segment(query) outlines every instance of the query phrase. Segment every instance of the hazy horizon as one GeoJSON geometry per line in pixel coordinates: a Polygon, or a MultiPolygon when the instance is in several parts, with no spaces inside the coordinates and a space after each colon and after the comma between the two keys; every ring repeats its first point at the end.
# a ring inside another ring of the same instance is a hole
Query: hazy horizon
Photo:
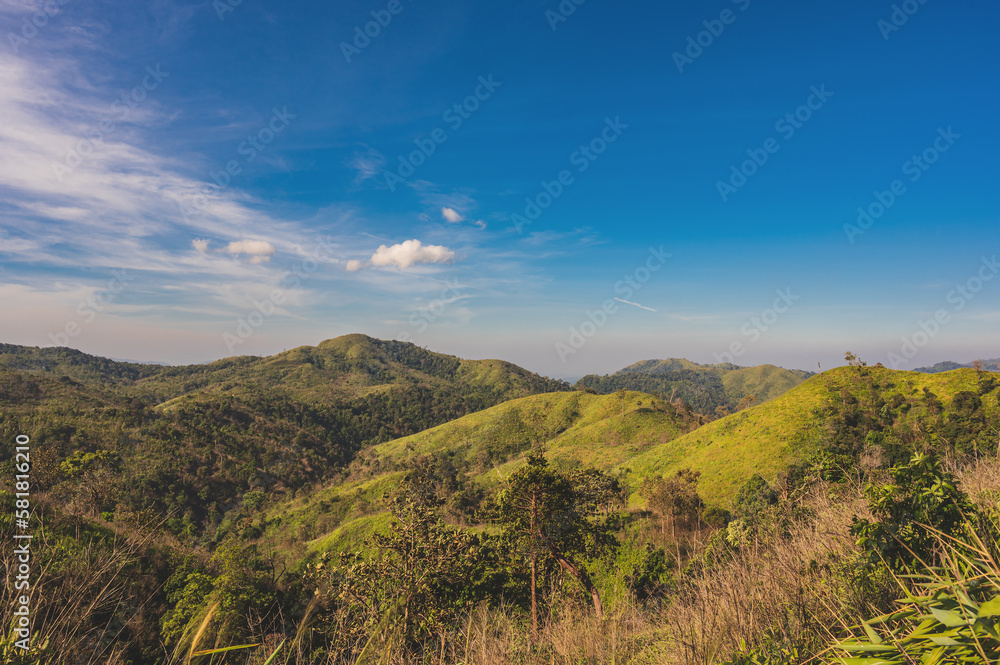
{"type": "MultiPolygon", "coordinates": [[[[701,365],[713,365],[718,364],[715,360],[703,361],[684,356],[663,355],[663,356],[635,358],[614,366],[602,367],[578,374],[564,373],[548,373],[507,357],[497,356],[467,356],[455,353],[447,349],[424,346],[430,351],[459,357],[470,360],[501,360],[514,363],[536,373],[553,378],[573,381],[588,375],[604,375],[613,373],[638,362],[653,360],[665,360],[673,358],[682,358],[701,365]]],[[[205,364],[223,359],[223,357],[200,360],[184,360],[172,361],[91,353],[82,349],[73,349],[119,362],[176,366],[205,364]]],[[[739,366],[748,367],[763,365],[773,365],[787,369],[815,372],[822,371],[846,365],[845,359],[841,357],[839,361],[829,364],[818,363],[812,368],[802,366],[784,365],[766,360],[750,363],[733,363],[739,366]]],[[[950,357],[927,363],[919,367],[929,367],[944,361],[952,361],[961,364],[970,363],[977,359],[988,360],[993,357],[980,354],[974,358],[950,357]]],[[[258,354],[245,354],[268,357],[288,351],[299,346],[316,346],[324,340],[320,340],[312,344],[298,345],[277,350],[272,353],[258,354]]],[[[862,353],[860,359],[869,362],[862,353]]],[[[872,360],[871,365],[882,361],[872,360]]]]}

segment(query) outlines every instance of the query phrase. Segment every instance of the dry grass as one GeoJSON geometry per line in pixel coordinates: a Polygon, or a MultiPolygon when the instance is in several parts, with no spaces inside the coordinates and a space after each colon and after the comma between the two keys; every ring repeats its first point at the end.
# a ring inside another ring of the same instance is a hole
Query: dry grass
{"type": "MultiPolygon", "coordinates": [[[[111,542],[101,543],[91,541],[76,549],[69,557],[61,555],[48,530],[37,528],[31,545],[32,569],[30,574],[31,644],[42,649],[32,662],[42,665],[124,664],[128,635],[143,615],[149,596],[141,597],[134,576],[134,566],[148,541],[144,538],[114,537],[111,542]]],[[[5,583],[0,591],[0,623],[9,627],[16,598],[26,592],[15,587],[14,583],[19,562],[12,547],[5,547],[0,555],[0,567],[5,583]]],[[[5,542],[13,542],[9,533],[5,533],[5,542]]]]}
{"type": "Polygon", "coordinates": [[[954,463],[948,465],[948,470],[955,474],[962,488],[974,503],[984,508],[995,508],[1000,502],[1000,458],[982,458],[970,464],[962,465],[954,463]]]}
{"type": "Polygon", "coordinates": [[[557,618],[552,616],[533,645],[528,638],[529,630],[526,614],[516,610],[479,608],[467,615],[460,630],[448,636],[435,658],[424,662],[470,665],[575,665],[579,663],[609,665],[660,661],[649,657],[655,645],[666,643],[666,634],[662,625],[653,620],[653,614],[632,606],[620,607],[609,613],[604,622],[597,621],[589,607],[566,607],[557,618]]]}
{"type": "Polygon", "coordinates": [[[689,665],[715,663],[732,655],[743,644],[752,648],[770,641],[798,641],[803,634],[824,635],[862,602],[858,593],[847,584],[842,564],[851,559],[855,541],[849,534],[852,517],[867,513],[858,490],[834,497],[826,485],[820,485],[803,502],[803,506],[813,515],[812,519],[794,520],[787,526],[788,538],[779,538],[763,529],[754,542],[734,554],[726,554],[718,565],[690,575],[664,617],[674,641],[667,662],[689,665]]]}

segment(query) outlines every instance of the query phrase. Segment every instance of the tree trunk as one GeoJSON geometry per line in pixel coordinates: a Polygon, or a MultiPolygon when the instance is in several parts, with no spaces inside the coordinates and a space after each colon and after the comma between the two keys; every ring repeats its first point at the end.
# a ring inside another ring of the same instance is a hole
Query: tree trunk
{"type": "Polygon", "coordinates": [[[531,538],[530,543],[531,551],[531,604],[532,626],[531,638],[533,642],[538,640],[538,621],[537,598],[537,542],[536,538],[537,526],[537,500],[535,496],[532,496],[531,507],[531,538]]]}
{"type": "Polygon", "coordinates": [[[562,568],[571,574],[579,581],[586,591],[590,593],[594,606],[596,615],[598,619],[603,621],[604,617],[603,610],[603,604],[600,597],[599,592],[593,584],[586,570],[578,566],[558,549],[550,540],[549,545],[552,554],[562,568]]]}
{"type": "Polygon", "coordinates": [[[532,632],[531,636],[533,641],[537,640],[538,636],[538,622],[537,599],[536,580],[537,554],[534,550],[531,554],[531,606],[532,628],[532,632]]]}

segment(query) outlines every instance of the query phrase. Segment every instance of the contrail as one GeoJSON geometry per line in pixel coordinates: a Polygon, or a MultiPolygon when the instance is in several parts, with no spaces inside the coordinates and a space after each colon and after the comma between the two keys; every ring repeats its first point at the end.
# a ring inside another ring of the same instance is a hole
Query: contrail
{"type": "Polygon", "coordinates": [[[639,308],[654,312],[656,312],[656,310],[639,304],[637,303],[625,300],[616,297],[613,299],[626,304],[635,306],[639,308]]]}

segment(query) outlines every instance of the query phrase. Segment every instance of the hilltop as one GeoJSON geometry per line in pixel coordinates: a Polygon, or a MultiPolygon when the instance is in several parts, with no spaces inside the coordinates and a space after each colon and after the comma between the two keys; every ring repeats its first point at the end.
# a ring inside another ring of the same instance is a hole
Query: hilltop
{"type": "Polygon", "coordinates": [[[742,367],[730,364],[702,365],[683,359],[648,360],[635,363],[613,374],[604,376],[586,375],[573,386],[578,389],[591,389],[602,394],[609,394],[620,389],[641,391],[661,395],[668,399],[679,399],[691,405],[695,411],[709,415],[721,415],[738,410],[752,396],[752,403],[760,403],[778,396],[801,383],[814,373],[798,370],[788,370],[772,365],[763,365],[755,367],[742,367]]]}

